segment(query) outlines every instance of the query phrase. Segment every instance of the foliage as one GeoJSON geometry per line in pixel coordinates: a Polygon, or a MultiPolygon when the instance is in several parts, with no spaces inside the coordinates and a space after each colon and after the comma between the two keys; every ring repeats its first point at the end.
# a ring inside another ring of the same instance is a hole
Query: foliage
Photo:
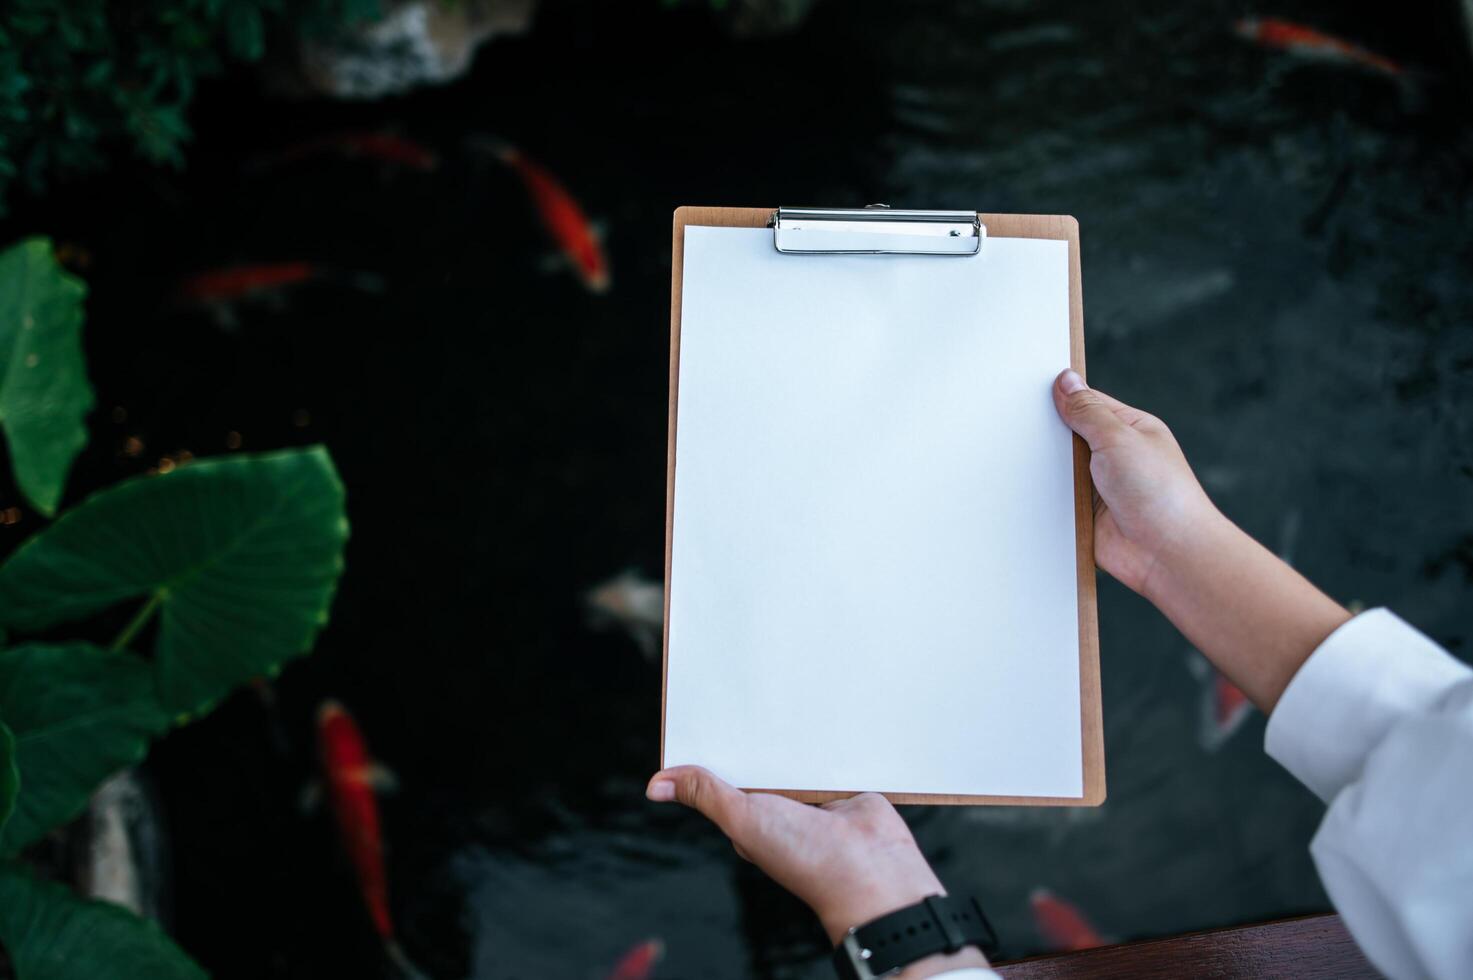
{"type": "Polygon", "coordinates": [[[73,980],[81,977],[114,980],[203,980],[207,975],[171,942],[155,924],[107,902],[83,900],[62,885],[41,881],[17,863],[0,865],[0,932],[19,980],[73,980]]]}
{"type": "Polygon", "coordinates": [[[19,774],[15,759],[15,738],[8,725],[0,720],[0,834],[3,834],[11,817],[19,790],[19,774]]]}
{"type": "Polygon", "coordinates": [[[186,117],[199,80],[218,74],[229,60],[249,62],[262,58],[270,35],[317,32],[378,17],[381,0],[9,0],[0,7],[0,212],[15,181],[37,194],[54,178],[100,169],[115,144],[130,144],[137,155],[153,163],[179,166],[190,131],[186,117]]]}
{"type": "Polygon", "coordinates": [[[49,240],[34,237],[0,253],[0,424],[4,428],[17,484],[32,506],[49,517],[55,513],[72,462],[87,440],[83,419],[93,406],[94,397],[86,376],[81,340],[82,304],[87,291],[81,281],[63,271],[54,260],[49,240]]]}
{"type": "Polygon", "coordinates": [[[82,643],[59,645],[30,644],[0,651],[0,712],[15,733],[15,766],[25,774],[11,819],[0,834],[0,854],[10,855],[43,836],[47,831],[77,816],[85,807],[94,788],[114,772],[142,760],[151,738],[167,728],[167,717],[156,699],[150,666],[136,657],[82,643]]]}
{"type": "Polygon", "coordinates": [[[343,488],[324,449],[317,448],[255,456],[234,456],[195,463],[170,473],[133,479],[92,496],[24,544],[0,569],[0,625],[31,631],[84,617],[128,599],[144,598],[140,616],[158,615],[159,627],[153,661],[160,698],[172,712],[188,714],[204,710],[235,685],[274,670],[283,660],[308,650],[326,616],[340,568],[347,526],[343,513],[343,488]]]}
{"type": "MultiPolygon", "coordinates": [[[[31,633],[72,623],[82,631],[97,629],[96,618],[131,600],[137,607],[108,650],[87,642],[30,642],[0,650],[0,857],[0,937],[20,980],[76,980],[99,977],[197,978],[205,975],[155,926],[116,906],[82,900],[63,886],[37,880],[16,855],[81,812],[98,785],[115,772],[143,759],[153,738],[209,708],[246,679],[275,674],[285,660],[308,651],[324,623],[342,569],[347,530],[343,485],[323,447],[254,455],[234,455],[187,464],[170,472],[134,478],[93,494],[25,542],[0,567],[0,625],[31,633]],[[151,659],[129,649],[158,620],[151,659]]],[[[58,271],[46,242],[34,239],[0,255],[0,419],[5,425],[17,482],[37,506],[59,500],[68,467],[86,439],[80,421],[94,400],[80,360],[81,285],[58,271]],[[65,378],[16,382],[15,364],[33,355],[38,378],[47,364],[65,378]],[[67,437],[64,453],[25,445],[42,431],[67,437]]]]}

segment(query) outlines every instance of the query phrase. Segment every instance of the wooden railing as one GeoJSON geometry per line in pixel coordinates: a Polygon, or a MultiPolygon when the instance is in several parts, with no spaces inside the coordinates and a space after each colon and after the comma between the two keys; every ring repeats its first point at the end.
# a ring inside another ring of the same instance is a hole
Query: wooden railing
{"type": "Polygon", "coordinates": [[[1171,938],[1110,946],[1072,953],[1036,957],[995,967],[1008,980],[1180,980],[1184,978],[1212,978],[1218,980],[1289,978],[1296,980],[1355,980],[1380,976],[1357,948],[1337,915],[1329,914],[1193,933],[1171,938]]]}

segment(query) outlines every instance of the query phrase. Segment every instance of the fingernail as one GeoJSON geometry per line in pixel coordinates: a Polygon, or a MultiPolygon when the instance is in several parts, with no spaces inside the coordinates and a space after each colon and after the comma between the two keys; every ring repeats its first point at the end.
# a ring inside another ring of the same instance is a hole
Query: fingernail
{"type": "Polygon", "coordinates": [[[648,799],[655,802],[669,802],[675,799],[675,784],[668,780],[657,780],[648,786],[646,794],[648,799]]]}
{"type": "Polygon", "coordinates": [[[1071,394],[1087,388],[1085,381],[1078,373],[1071,369],[1063,372],[1060,382],[1060,387],[1064,394],[1071,394]]]}

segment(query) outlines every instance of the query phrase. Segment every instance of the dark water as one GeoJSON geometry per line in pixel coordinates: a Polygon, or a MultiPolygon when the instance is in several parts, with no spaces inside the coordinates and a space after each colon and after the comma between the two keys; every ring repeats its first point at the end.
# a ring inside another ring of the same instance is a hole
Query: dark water
{"type": "MultiPolygon", "coordinates": [[[[142,171],[64,190],[9,222],[8,237],[37,230],[86,245],[95,255],[87,332],[101,406],[72,497],[144,467],[156,453],[224,451],[229,430],[247,449],[325,441],[348,484],[353,536],[340,596],[316,654],[287,670],[277,686],[291,751],[274,751],[260,703],[249,694],[156,751],[177,862],[174,926],[181,942],[219,977],[375,976],[386,970],[328,821],[296,808],[299,785],[311,773],[311,710],[325,696],[344,700],[404,790],[385,805],[394,910],[410,953],[437,977],[599,978],[638,939],[664,937],[670,952],[658,976],[822,977],[829,974],[817,925],[696,818],[643,802],[642,787],[657,761],[659,672],[621,635],[586,625],[579,594],[631,566],[656,576],[662,567],[670,213],[677,204],[865,203],[1072,213],[1080,220],[1091,381],[1167,418],[1215,499],[1233,517],[1341,600],[1389,605],[1466,659],[1473,630],[1473,136],[1455,6],[1017,1],[823,4],[797,36],[732,41],[695,7],[549,3],[528,38],[494,42],[457,86],[377,105],[285,105],[236,80],[206,92],[196,114],[199,141],[182,175],[142,171]],[[614,290],[604,298],[539,268],[547,250],[516,181],[466,151],[467,133],[494,133],[527,148],[604,220],[614,270],[614,290]],[[170,307],[166,297],[181,275],[238,260],[312,259],[342,271],[373,271],[385,279],[383,295],[365,295],[334,281],[297,289],[282,310],[248,309],[236,334],[170,307]],[[245,156],[332,129],[392,123],[437,150],[444,164],[433,177],[329,160],[241,176],[245,156]],[[1232,36],[1232,20],[1270,11],[1354,37],[1419,67],[1421,78],[1406,88],[1373,74],[1259,51],[1232,36]],[[148,446],[142,461],[120,459],[129,435],[148,446]]],[[[1047,887],[1128,940],[1327,907],[1305,851],[1321,807],[1263,755],[1256,715],[1214,751],[1201,743],[1202,692],[1192,651],[1145,603],[1103,578],[1100,593],[1109,801],[1099,810],[914,809],[905,814],[951,889],[976,893],[1014,957],[1044,949],[1026,907],[1034,887],[1047,887]]]]}

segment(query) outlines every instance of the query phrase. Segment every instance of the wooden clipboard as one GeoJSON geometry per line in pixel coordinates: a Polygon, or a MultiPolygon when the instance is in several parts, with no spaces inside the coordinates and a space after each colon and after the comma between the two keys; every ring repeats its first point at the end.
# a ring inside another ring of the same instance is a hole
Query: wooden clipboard
{"type": "MultiPolygon", "coordinates": [[[[1093,496],[1088,445],[1076,435],[1073,440],[1082,754],[1084,791],[1081,797],[1036,797],[910,793],[884,793],[895,804],[1069,806],[1098,806],[1106,797],[1094,553],[1093,496]]],[[[665,575],[665,623],[662,664],[661,729],[661,767],[665,761],[665,726],[669,657],[669,624],[680,350],[685,227],[690,226],[766,228],[774,208],[699,207],[682,206],[673,213],[671,329],[669,369],[665,575]]],[[[1069,257],[1070,367],[1085,376],[1085,358],[1078,222],[1070,215],[978,214],[989,237],[1067,240],[1069,257]]],[[[767,787],[756,788],[813,804],[856,795],[859,791],[815,791],[767,787]]]]}

